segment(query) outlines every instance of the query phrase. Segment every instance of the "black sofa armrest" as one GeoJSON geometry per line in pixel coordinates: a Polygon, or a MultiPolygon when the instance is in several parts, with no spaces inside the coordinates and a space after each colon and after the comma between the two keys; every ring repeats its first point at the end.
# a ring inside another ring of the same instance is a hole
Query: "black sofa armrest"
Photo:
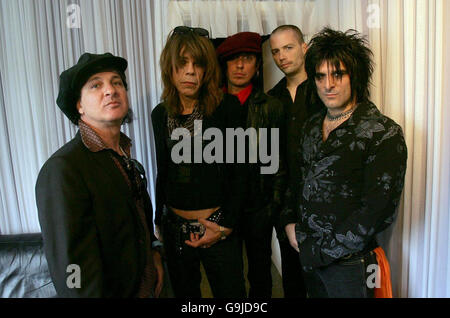
{"type": "Polygon", "coordinates": [[[55,289],[52,282],[48,268],[47,261],[44,253],[42,235],[38,233],[30,234],[6,235],[0,235],[0,297],[5,298],[49,298],[57,296],[55,289]]]}

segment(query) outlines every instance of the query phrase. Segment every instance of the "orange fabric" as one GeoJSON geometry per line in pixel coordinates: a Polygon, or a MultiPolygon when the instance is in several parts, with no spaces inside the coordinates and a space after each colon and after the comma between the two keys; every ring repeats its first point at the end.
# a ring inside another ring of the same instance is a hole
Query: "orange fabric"
{"type": "Polygon", "coordinates": [[[384,251],[381,247],[377,247],[374,251],[376,255],[377,263],[378,261],[378,273],[380,281],[380,288],[375,288],[375,298],[392,298],[392,289],[389,263],[385,255],[384,251]]]}

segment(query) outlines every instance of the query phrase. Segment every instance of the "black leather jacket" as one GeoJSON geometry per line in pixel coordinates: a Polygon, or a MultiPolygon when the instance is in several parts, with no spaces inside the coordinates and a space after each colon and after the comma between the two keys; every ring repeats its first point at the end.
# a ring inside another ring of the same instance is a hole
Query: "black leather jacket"
{"type": "Polygon", "coordinates": [[[261,163],[259,156],[257,164],[249,164],[249,185],[246,192],[250,192],[247,202],[246,209],[257,210],[269,206],[269,209],[274,217],[278,219],[277,215],[279,214],[285,189],[286,177],[284,154],[284,112],[282,103],[276,98],[268,95],[259,89],[254,89],[247,101],[248,105],[246,128],[252,127],[256,129],[259,138],[259,128],[266,128],[268,132],[267,137],[268,154],[272,157],[272,161],[277,159],[273,157],[273,151],[270,147],[271,141],[271,128],[279,128],[279,138],[277,142],[279,157],[279,167],[277,172],[273,174],[261,174],[261,167],[270,165],[261,163]]]}

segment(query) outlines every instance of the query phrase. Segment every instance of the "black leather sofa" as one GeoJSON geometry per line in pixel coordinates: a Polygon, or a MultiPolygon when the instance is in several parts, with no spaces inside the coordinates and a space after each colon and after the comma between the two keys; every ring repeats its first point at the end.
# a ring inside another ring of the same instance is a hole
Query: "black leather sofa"
{"type": "Polygon", "coordinates": [[[53,298],[57,295],[49,273],[47,262],[43,248],[43,241],[40,233],[35,233],[31,234],[5,235],[0,235],[0,298],[53,298]]]}
{"type": "MultiPolygon", "coordinates": [[[[35,233],[31,234],[0,235],[0,298],[53,298],[57,296],[48,268],[48,266],[43,247],[43,241],[41,233],[35,233]]],[[[163,298],[170,298],[174,297],[169,278],[166,263],[164,262],[165,273],[164,284],[160,297],[163,298]]]]}

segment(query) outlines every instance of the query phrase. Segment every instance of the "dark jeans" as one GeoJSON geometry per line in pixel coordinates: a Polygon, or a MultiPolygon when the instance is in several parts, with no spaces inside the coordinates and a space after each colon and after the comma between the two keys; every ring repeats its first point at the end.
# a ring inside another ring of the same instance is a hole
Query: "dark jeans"
{"type": "Polygon", "coordinates": [[[200,288],[201,280],[200,261],[204,268],[214,297],[221,298],[244,298],[246,294],[243,274],[242,255],[237,236],[232,233],[227,239],[220,241],[208,248],[193,248],[186,245],[183,238],[181,245],[179,236],[180,230],[180,225],[176,220],[182,219],[171,212],[167,212],[163,217],[162,222],[162,232],[167,260],[167,264],[170,278],[175,297],[180,298],[201,298],[201,292],[200,288]]]}
{"type": "Polygon", "coordinates": [[[307,284],[307,288],[308,296],[312,298],[373,298],[374,296],[374,271],[375,266],[378,265],[375,253],[371,251],[361,256],[355,256],[348,259],[343,259],[324,267],[315,269],[310,272],[304,272],[305,280],[307,284]]]}
{"type": "Polygon", "coordinates": [[[279,240],[281,256],[282,277],[284,296],[286,298],[306,298],[306,288],[301,266],[298,252],[292,247],[287,239],[279,240]]]}
{"type": "Polygon", "coordinates": [[[257,211],[244,211],[240,219],[239,234],[245,245],[248,263],[248,270],[247,277],[250,286],[249,291],[249,298],[270,298],[272,295],[272,279],[271,270],[272,262],[271,258],[272,252],[272,243],[273,221],[271,215],[271,211],[267,207],[257,211]]]}

